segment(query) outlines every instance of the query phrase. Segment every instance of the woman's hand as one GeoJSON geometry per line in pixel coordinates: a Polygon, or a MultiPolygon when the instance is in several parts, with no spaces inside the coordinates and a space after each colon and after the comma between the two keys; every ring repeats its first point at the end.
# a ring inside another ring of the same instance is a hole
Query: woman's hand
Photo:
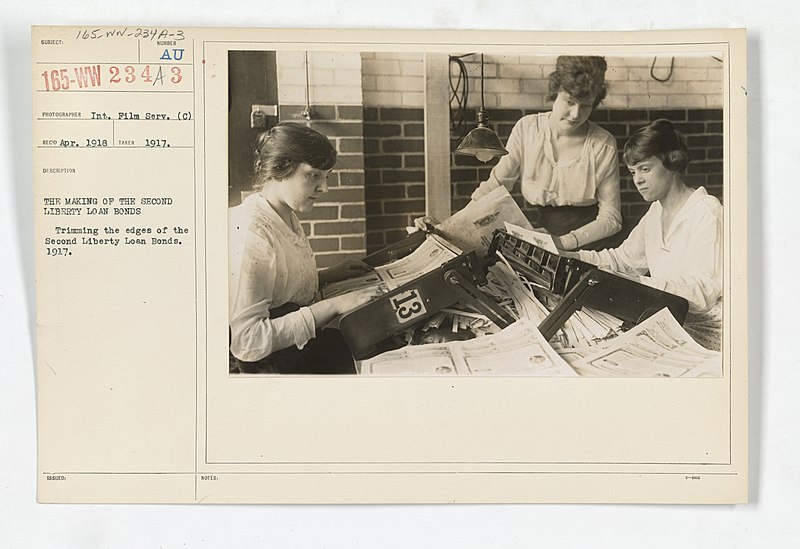
{"type": "Polygon", "coordinates": [[[419,217],[414,219],[414,227],[419,231],[428,233],[432,232],[435,226],[441,224],[436,218],[429,216],[425,216],[423,217],[419,217]]]}
{"type": "Polygon", "coordinates": [[[556,247],[562,255],[566,255],[563,252],[565,251],[574,250],[578,247],[578,243],[577,239],[570,233],[566,234],[561,236],[561,237],[553,235],[552,236],[553,241],[556,247]]]}
{"type": "Polygon", "coordinates": [[[336,315],[341,315],[345,314],[367,303],[372,299],[383,294],[377,287],[373,287],[354,291],[330,299],[335,302],[336,315]]]}
{"type": "Polygon", "coordinates": [[[348,259],[334,265],[319,273],[319,281],[321,285],[326,283],[338,281],[362,275],[373,270],[373,268],[360,260],[348,259]]]}
{"type": "Polygon", "coordinates": [[[383,294],[377,286],[375,287],[358,290],[313,303],[309,307],[314,317],[316,326],[319,327],[324,325],[337,316],[345,314],[367,303],[372,299],[383,294]]]}
{"type": "Polygon", "coordinates": [[[551,235],[554,243],[559,253],[559,255],[563,257],[579,259],[579,253],[576,251],[568,251],[572,249],[565,245],[565,239],[569,242],[576,240],[568,234],[561,237],[553,235],[551,235]]]}
{"type": "Polygon", "coordinates": [[[579,253],[575,251],[568,251],[560,250],[559,253],[560,256],[568,258],[580,259],[579,253]]]}
{"type": "Polygon", "coordinates": [[[487,195],[496,189],[500,186],[497,182],[490,179],[480,183],[471,196],[471,200],[478,200],[487,195]]]}

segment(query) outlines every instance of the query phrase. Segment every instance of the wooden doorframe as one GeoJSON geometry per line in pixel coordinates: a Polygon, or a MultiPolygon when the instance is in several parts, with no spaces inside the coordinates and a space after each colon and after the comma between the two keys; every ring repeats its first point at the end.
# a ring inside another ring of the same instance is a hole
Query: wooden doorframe
{"type": "Polygon", "coordinates": [[[426,214],[441,221],[451,216],[450,134],[450,119],[449,90],[447,86],[449,75],[449,55],[440,53],[426,53],[424,58],[425,76],[424,132],[425,140],[425,184],[426,214]]]}

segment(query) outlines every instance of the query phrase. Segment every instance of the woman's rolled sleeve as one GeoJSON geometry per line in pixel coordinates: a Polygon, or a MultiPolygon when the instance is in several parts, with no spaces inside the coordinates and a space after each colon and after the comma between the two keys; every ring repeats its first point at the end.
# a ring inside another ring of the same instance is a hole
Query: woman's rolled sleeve
{"type": "Polygon", "coordinates": [[[597,145],[602,147],[595,161],[597,174],[596,195],[598,206],[598,214],[596,219],[570,232],[577,243],[576,248],[613,235],[620,231],[622,227],[619,168],[617,158],[617,152],[613,146],[597,145]]]}
{"type": "Polygon", "coordinates": [[[276,351],[296,345],[300,349],[315,335],[315,321],[308,306],[274,319],[270,318],[270,309],[285,304],[275,301],[278,286],[285,285],[287,275],[271,242],[263,235],[251,233],[245,239],[241,255],[237,250],[231,258],[231,262],[240,261],[240,270],[233,272],[231,280],[232,290],[231,296],[232,306],[230,317],[231,341],[231,353],[238,359],[249,362],[260,360],[276,351]]]}
{"type": "Polygon", "coordinates": [[[628,237],[618,248],[601,250],[603,251],[582,250],[578,251],[580,260],[599,266],[604,269],[634,277],[640,277],[647,274],[649,270],[646,252],[644,218],[632,231],[628,237]]]}
{"type": "Polygon", "coordinates": [[[313,316],[309,307],[304,307],[296,311],[275,319],[269,318],[269,309],[266,302],[262,301],[236,312],[230,322],[231,332],[231,352],[236,358],[248,362],[253,362],[268,356],[274,352],[295,345],[301,349],[315,336],[315,325],[313,316]]]}

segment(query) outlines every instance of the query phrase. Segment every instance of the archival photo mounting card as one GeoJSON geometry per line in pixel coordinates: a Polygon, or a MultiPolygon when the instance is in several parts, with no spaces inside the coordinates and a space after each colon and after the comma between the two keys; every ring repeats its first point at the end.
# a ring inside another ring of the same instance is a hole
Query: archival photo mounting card
{"type": "Polygon", "coordinates": [[[45,26],[32,28],[33,162],[37,312],[38,500],[45,503],[739,503],[747,502],[747,176],[745,33],[744,29],[589,33],[45,26]]]}

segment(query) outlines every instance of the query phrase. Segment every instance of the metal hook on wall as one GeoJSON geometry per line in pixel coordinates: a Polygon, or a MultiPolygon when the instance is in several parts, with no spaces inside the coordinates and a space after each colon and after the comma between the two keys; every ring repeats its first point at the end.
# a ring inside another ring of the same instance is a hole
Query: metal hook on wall
{"type": "Polygon", "coordinates": [[[669,70],[665,78],[656,77],[655,72],[655,68],[658,57],[654,57],[650,69],[650,76],[656,81],[664,83],[670,80],[672,76],[674,68],[675,58],[676,57],[672,56],[670,62],[669,70]]]}

